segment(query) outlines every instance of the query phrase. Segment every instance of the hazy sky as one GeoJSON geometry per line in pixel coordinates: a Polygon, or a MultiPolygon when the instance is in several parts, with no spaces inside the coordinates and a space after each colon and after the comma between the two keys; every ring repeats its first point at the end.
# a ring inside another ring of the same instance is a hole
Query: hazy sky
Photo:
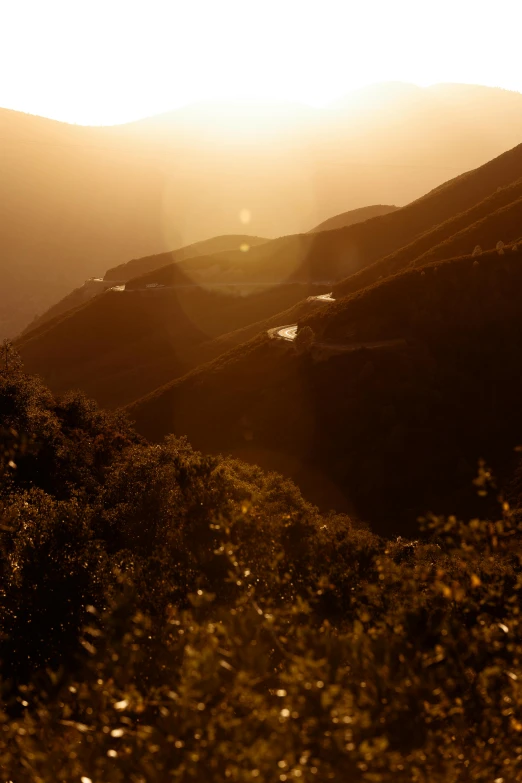
{"type": "Polygon", "coordinates": [[[359,86],[382,81],[404,81],[425,85],[443,81],[484,84],[522,91],[522,0],[247,0],[22,0],[0,0],[0,106],[82,124],[112,124],[165,111],[190,102],[211,99],[286,99],[321,105],[359,86]]]}

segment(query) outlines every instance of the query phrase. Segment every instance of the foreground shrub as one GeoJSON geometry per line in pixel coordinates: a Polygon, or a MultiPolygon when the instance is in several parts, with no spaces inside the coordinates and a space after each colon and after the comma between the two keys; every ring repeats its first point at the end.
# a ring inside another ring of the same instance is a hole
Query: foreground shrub
{"type": "MultiPolygon", "coordinates": [[[[416,545],[403,557],[404,542],[393,544],[374,557],[374,577],[353,587],[354,617],[336,625],[317,614],[324,590],[331,589],[327,567],[321,585],[283,602],[257,593],[257,576],[231,541],[232,527],[218,526],[230,590],[228,605],[218,603],[213,595],[200,589],[189,596],[189,608],[167,607],[160,634],[155,619],[135,610],[140,600],[128,579],[119,576],[119,588],[107,611],[99,613],[93,608],[82,638],[89,657],[73,677],[64,670],[22,689],[20,716],[15,720],[4,715],[3,761],[13,780],[167,781],[382,780],[404,781],[517,780],[522,768],[522,714],[520,621],[518,603],[520,582],[517,517],[507,510],[498,522],[429,520],[437,544],[416,545]]],[[[281,576],[276,562],[265,563],[273,583],[283,587],[288,576],[281,576]]]]}
{"type": "MultiPolygon", "coordinates": [[[[4,410],[3,486],[0,528],[0,770],[14,783],[60,781],[111,783],[264,781],[416,781],[426,783],[522,780],[522,642],[520,614],[522,514],[519,509],[519,473],[511,486],[514,509],[502,501],[498,520],[460,522],[456,518],[429,517],[420,541],[385,541],[343,516],[318,514],[289,481],[234,460],[200,455],[183,440],[172,438],[160,446],[149,446],[133,436],[125,420],[108,419],[81,397],[56,402],[43,388],[7,377],[2,388],[4,410]],[[43,453],[64,464],[71,449],[66,491],[60,488],[59,476],[39,472],[43,453]]],[[[476,484],[480,494],[486,493],[492,478],[483,464],[476,484]]]]}

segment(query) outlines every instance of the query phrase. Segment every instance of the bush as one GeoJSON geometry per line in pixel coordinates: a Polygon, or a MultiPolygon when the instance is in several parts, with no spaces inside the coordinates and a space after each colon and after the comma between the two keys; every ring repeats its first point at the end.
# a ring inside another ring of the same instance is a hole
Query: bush
{"type": "MultiPolygon", "coordinates": [[[[498,518],[461,522],[452,517],[427,517],[420,541],[384,540],[339,514],[322,515],[302,498],[293,483],[235,460],[202,456],[181,438],[151,447],[135,437],[124,420],[100,412],[81,396],[56,402],[37,382],[22,378],[0,387],[7,422],[25,433],[28,445],[18,462],[33,458],[22,481],[16,474],[5,478],[0,533],[0,689],[0,757],[4,778],[21,783],[32,781],[202,781],[366,781],[460,782],[520,779],[522,756],[522,630],[519,609],[522,514],[519,509],[520,471],[509,489],[514,508],[502,501],[498,518]],[[43,453],[62,465],[71,451],[67,493],[36,469],[43,453]]],[[[476,487],[484,494],[492,484],[489,471],[482,465],[476,487]]],[[[13,452],[14,428],[2,452],[13,452]]]]}

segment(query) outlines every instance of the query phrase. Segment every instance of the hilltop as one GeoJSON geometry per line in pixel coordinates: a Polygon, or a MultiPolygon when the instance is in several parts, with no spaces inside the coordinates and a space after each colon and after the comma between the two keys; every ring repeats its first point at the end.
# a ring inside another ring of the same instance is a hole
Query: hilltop
{"type": "Polygon", "coordinates": [[[346,227],[355,223],[359,223],[376,216],[388,214],[398,209],[396,206],[382,205],[373,205],[348,211],[335,216],[324,221],[310,231],[309,233],[316,233],[322,231],[346,227]]]}
{"type": "Polygon", "coordinates": [[[84,281],[135,258],[166,252],[216,235],[244,233],[270,237],[304,231],[328,217],[367,203],[407,203],[451,176],[478,165],[518,143],[522,129],[522,95],[494,89],[453,86],[402,91],[386,86],[358,94],[346,104],[322,110],[301,108],[275,113],[269,128],[259,122],[259,112],[246,107],[221,112],[220,106],[185,108],[164,116],[111,128],[87,128],[0,109],[0,133],[5,154],[0,161],[0,251],[2,283],[0,334],[12,336],[84,281]],[[227,133],[220,133],[219,116],[227,116],[227,133]],[[250,223],[240,222],[246,208],[250,223]]]}

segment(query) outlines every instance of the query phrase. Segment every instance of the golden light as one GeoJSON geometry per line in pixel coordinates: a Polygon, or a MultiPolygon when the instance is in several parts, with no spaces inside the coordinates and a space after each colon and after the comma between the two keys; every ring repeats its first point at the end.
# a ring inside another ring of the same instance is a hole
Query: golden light
{"type": "Polygon", "coordinates": [[[82,124],[113,124],[165,112],[190,103],[225,100],[294,102],[322,106],[358,87],[384,81],[405,81],[423,86],[440,82],[474,83],[522,90],[522,72],[519,61],[520,0],[497,0],[493,7],[489,0],[440,0],[436,3],[422,3],[417,0],[372,0],[356,3],[349,0],[225,0],[177,0],[110,0],[48,0],[44,3],[33,0],[17,0],[0,6],[0,28],[3,32],[0,53],[0,72],[6,76],[0,83],[0,106],[82,124]]]}

